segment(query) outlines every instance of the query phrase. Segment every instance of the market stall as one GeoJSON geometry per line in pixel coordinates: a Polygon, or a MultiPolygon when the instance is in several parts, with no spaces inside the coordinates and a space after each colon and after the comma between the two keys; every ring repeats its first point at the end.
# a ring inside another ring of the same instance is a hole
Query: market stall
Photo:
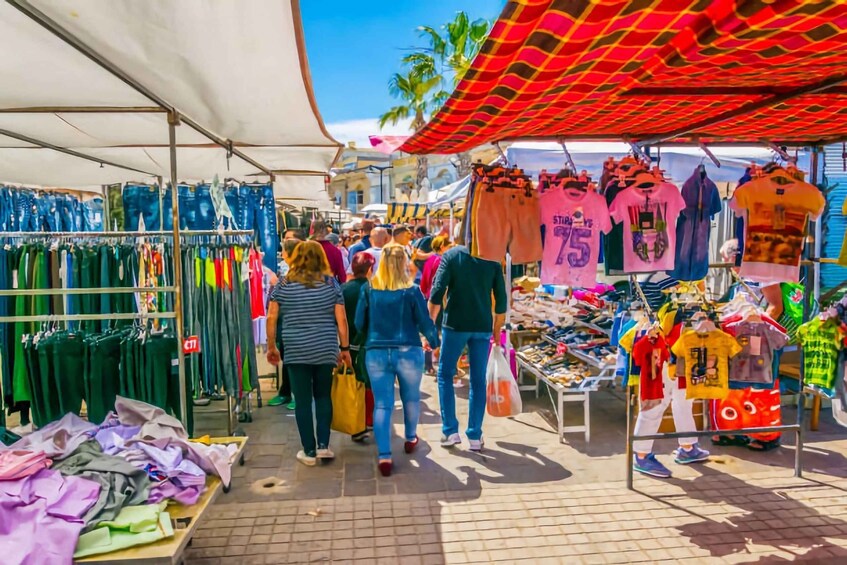
{"type": "MultiPolygon", "coordinates": [[[[847,98],[841,88],[846,78],[837,70],[845,61],[845,5],[836,2],[780,3],[739,8],[736,2],[652,2],[634,7],[628,2],[577,4],[563,0],[509,1],[477,58],[440,111],[400,148],[409,153],[449,153],[469,150],[484,142],[551,141],[561,146],[562,163],[546,171],[533,171],[504,153],[500,167],[476,167],[464,208],[471,211],[462,239],[478,257],[510,263],[541,263],[541,281],[577,288],[593,285],[602,264],[603,274],[628,276],[631,289],[626,312],[640,312],[618,354],[638,379],[640,412],[635,426],[629,418],[627,470],[631,488],[633,463],[642,472],[668,476],[669,472],[651,456],[653,439],[680,439],[677,463],[704,460],[696,438],[729,434],[750,438],[750,447],[767,448],[773,433],[788,432],[797,437],[795,473],[801,475],[804,395],[826,389],[839,403],[835,368],[846,361],[836,314],[814,315],[814,301],[819,295],[821,216],[826,203],[820,191],[822,146],[846,139],[847,98]],[[790,339],[802,345],[796,423],[726,417],[739,406],[731,384],[739,382],[744,390],[776,386],[771,361],[790,339]],[[723,169],[717,147],[756,145],[772,150],[772,163],[762,163],[755,155],[740,177],[730,176],[738,188],[724,196],[715,187],[723,169]],[[708,254],[711,219],[735,214],[743,221],[730,264],[708,254]],[[621,159],[611,154],[583,172],[569,148],[581,141],[624,141],[631,154],[621,159]],[[671,176],[657,160],[662,152],[687,144],[701,155],[701,163],[671,176]],[[724,291],[700,282],[714,265],[730,273],[739,302],[715,299],[724,291]],[[725,416],[705,430],[695,429],[693,401],[713,400],[712,411],[725,416]],[[675,433],[657,433],[665,410],[672,405],[675,433]],[[484,228],[493,216],[504,218],[505,236],[484,228]],[[752,326],[739,331],[726,308],[752,326]],[[807,148],[809,160],[798,159],[794,148],[807,148]],[[792,328],[788,312],[801,315],[792,328]],[[694,280],[692,289],[678,284],[694,280]]],[[[631,387],[628,408],[635,404],[631,387]]]]}
{"type": "Polygon", "coordinates": [[[285,176],[323,180],[342,147],[326,133],[312,94],[297,3],[264,0],[246,5],[232,0],[211,5],[164,0],[150,3],[10,0],[0,6],[1,47],[10,54],[0,67],[4,85],[0,94],[0,167],[4,219],[15,216],[3,235],[6,250],[29,258],[13,283],[3,262],[0,325],[16,350],[24,345],[18,337],[39,335],[28,355],[3,355],[1,402],[30,407],[39,429],[20,439],[4,431],[0,456],[6,469],[18,469],[0,483],[6,531],[22,532],[0,539],[0,550],[14,563],[68,563],[75,557],[113,553],[122,548],[156,543],[152,550],[124,553],[121,562],[134,559],[178,561],[194,527],[219,489],[229,489],[232,464],[242,458],[245,439],[190,438],[192,390],[196,374],[207,391],[239,395],[255,383],[250,298],[263,276],[261,252],[275,260],[275,220],[273,181],[285,176]],[[50,187],[85,189],[118,184],[116,194],[133,229],[110,231],[108,189],[100,208],[50,187]],[[60,363],[79,363],[81,381],[56,380],[60,363]],[[99,229],[66,231],[79,220],[103,221],[99,229]],[[70,260],[70,249],[82,251],[79,264],[70,260]],[[202,41],[203,37],[228,37],[226,42],[202,41]],[[37,501],[48,499],[59,507],[48,509],[37,501]],[[113,498],[112,489],[133,493],[113,498]]]}

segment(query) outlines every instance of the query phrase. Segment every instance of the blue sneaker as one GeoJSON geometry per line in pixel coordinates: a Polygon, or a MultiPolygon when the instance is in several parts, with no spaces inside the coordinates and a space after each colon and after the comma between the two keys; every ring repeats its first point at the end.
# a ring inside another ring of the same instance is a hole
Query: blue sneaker
{"type": "Polygon", "coordinates": [[[686,450],[681,447],[674,451],[675,461],[678,464],[689,464],[706,461],[709,459],[710,453],[699,448],[698,444],[694,444],[690,450],[686,450]]]}
{"type": "Polygon", "coordinates": [[[635,455],[633,467],[638,472],[655,477],[662,478],[670,478],[672,474],[663,464],[656,459],[654,454],[650,453],[646,457],[642,458],[635,455]]]}

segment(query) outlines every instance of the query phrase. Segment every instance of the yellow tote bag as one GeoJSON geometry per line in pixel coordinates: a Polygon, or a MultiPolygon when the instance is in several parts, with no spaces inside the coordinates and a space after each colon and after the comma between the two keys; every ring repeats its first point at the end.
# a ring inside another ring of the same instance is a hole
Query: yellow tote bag
{"type": "Polygon", "coordinates": [[[333,412],[331,429],[345,434],[352,435],[366,430],[365,413],[365,385],[357,380],[354,371],[350,368],[345,367],[335,370],[331,393],[333,412]]]}

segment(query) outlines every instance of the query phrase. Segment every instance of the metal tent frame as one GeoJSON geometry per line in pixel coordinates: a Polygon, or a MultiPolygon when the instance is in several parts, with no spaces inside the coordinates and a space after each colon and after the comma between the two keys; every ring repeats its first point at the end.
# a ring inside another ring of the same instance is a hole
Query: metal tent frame
{"type": "MultiPolygon", "coordinates": [[[[201,124],[185,115],[176,107],[138,81],[128,73],[81,40],[26,0],[5,0],[12,6],[70,47],[87,57],[90,61],[121,81],[152,102],[152,106],[134,107],[106,106],[94,107],[63,106],[4,109],[0,112],[20,114],[65,113],[111,113],[116,114],[149,113],[160,114],[167,119],[168,143],[170,167],[168,179],[173,187],[178,186],[178,173],[176,128],[183,124],[196,131],[227,152],[227,157],[235,156],[253,166],[274,181],[276,174],[321,175],[326,174],[313,171],[274,171],[242,152],[232,140],[220,137],[201,124]]],[[[185,425],[187,410],[185,360],[183,349],[184,333],[184,322],[182,312],[182,264],[176,259],[173,266],[174,280],[169,290],[174,296],[174,317],[178,343],[178,375],[181,394],[180,401],[182,420],[185,425]]],[[[153,173],[90,155],[12,131],[0,129],[0,136],[6,136],[44,149],[48,149],[107,166],[159,178],[160,203],[164,188],[162,178],[153,173]]],[[[174,198],[172,207],[173,229],[173,254],[175,258],[181,257],[180,235],[191,234],[179,229],[179,198],[174,198]]],[[[145,236],[157,233],[146,232],[145,236]]],[[[169,317],[161,314],[157,317],[169,317]]]]}

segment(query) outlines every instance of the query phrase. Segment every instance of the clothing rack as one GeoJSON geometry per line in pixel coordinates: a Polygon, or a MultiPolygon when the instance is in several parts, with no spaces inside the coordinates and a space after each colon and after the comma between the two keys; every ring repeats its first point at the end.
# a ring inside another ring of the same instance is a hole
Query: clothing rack
{"type": "MultiPolygon", "coordinates": [[[[182,230],[166,231],[151,231],[56,232],[0,232],[0,239],[61,239],[146,238],[173,238],[177,241],[195,237],[245,237],[252,236],[253,232],[249,230],[182,230]]],[[[117,320],[147,320],[162,319],[175,320],[181,328],[181,300],[176,300],[173,312],[152,312],[101,314],[61,314],[18,316],[0,316],[0,323],[39,323],[117,320]]],[[[174,284],[162,287],[133,287],[129,288],[113,287],[83,288],[18,289],[0,290],[0,296],[40,296],[169,293],[179,295],[179,282],[175,278],[174,284]]],[[[178,340],[179,372],[181,397],[180,401],[183,424],[187,426],[187,400],[185,396],[185,378],[184,355],[180,340],[178,340]]],[[[227,412],[227,435],[233,435],[233,398],[228,394],[226,408],[215,412],[227,412]]],[[[179,243],[174,246],[174,264],[178,263],[179,243]]],[[[0,411],[0,426],[5,426],[5,408],[0,411]]],[[[180,267],[175,266],[174,273],[180,267]]]]}
{"type": "MultiPolygon", "coordinates": [[[[792,432],[796,434],[794,473],[795,477],[802,477],[803,427],[804,402],[806,393],[804,383],[806,373],[802,347],[799,376],[799,390],[797,402],[797,413],[795,423],[767,427],[743,428],[731,431],[735,434],[746,435],[761,433],[792,432]]],[[[675,439],[695,437],[709,437],[720,432],[715,430],[684,432],[661,433],[639,436],[634,435],[634,425],[631,414],[633,403],[637,400],[631,387],[627,387],[627,437],[626,460],[626,485],[629,490],[633,490],[633,442],[641,440],[675,439]]],[[[805,259],[801,261],[801,265],[813,265],[830,261],[816,256],[814,237],[816,222],[810,222],[808,228],[809,235],[804,250],[805,259]]],[[[809,183],[817,186],[819,163],[819,146],[813,146],[812,150],[809,183]]],[[[808,321],[814,298],[807,291],[804,295],[804,304],[803,321],[808,321]]],[[[806,288],[814,288],[815,269],[807,269],[806,288]]],[[[643,300],[644,294],[635,276],[630,277],[636,291],[643,300]]],[[[735,263],[717,263],[708,265],[712,268],[735,268],[735,263]]]]}

